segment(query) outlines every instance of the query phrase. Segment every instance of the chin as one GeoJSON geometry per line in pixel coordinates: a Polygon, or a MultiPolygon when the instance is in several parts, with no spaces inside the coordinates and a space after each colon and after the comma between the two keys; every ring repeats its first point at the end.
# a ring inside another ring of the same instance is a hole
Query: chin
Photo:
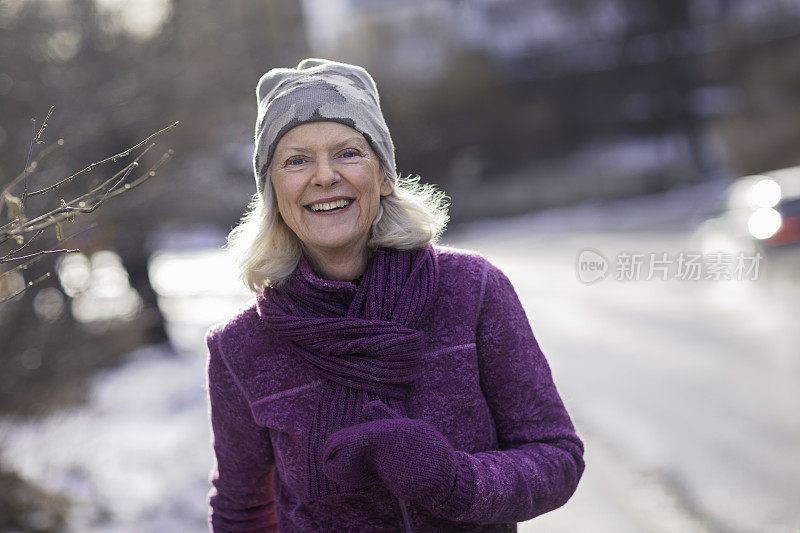
{"type": "Polygon", "coordinates": [[[333,251],[334,250],[340,249],[344,250],[356,245],[356,243],[361,242],[363,238],[355,237],[348,238],[347,237],[333,239],[329,238],[316,240],[310,244],[311,246],[333,251]]]}

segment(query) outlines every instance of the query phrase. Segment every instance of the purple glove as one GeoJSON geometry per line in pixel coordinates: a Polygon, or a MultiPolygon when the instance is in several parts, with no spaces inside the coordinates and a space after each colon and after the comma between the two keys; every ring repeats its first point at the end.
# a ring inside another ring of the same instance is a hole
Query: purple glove
{"type": "Polygon", "coordinates": [[[416,419],[402,418],[394,411],[378,399],[366,404],[362,410],[362,418],[365,422],[339,430],[329,436],[323,448],[323,470],[326,475],[340,484],[359,488],[381,481],[395,495],[404,500],[417,500],[425,506],[437,505],[448,499],[455,485],[459,467],[457,454],[446,438],[429,423],[416,419]]]}

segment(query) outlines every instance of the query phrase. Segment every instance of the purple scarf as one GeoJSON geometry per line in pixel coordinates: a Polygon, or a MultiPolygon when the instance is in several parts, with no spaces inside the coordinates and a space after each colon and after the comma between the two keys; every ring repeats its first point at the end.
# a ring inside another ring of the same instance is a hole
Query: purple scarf
{"type": "Polygon", "coordinates": [[[313,285],[307,276],[315,276],[304,256],[282,290],[269,289],[259,294],[258,303],[261,316],[278,337],[287,340],[291,352],[325,379],[309,434],[308,447],[309,482],[307,493],[309,499],[328,495],[355,492],[330,480],[321,470],[321,449],[328,435],[342,428],[359,423],[362,405],[379,398],[402,415],[407,414],[402,400],[408,396],[415,377],[424,334],[418,329],[419,321],[430,305],[436,292],[438,280],[438,263],[432,244],[423,247],[408,251],[379,247],[372,254],[355,295],[350,302],[344,302],[336,289],[327,292],[313,285]]]}

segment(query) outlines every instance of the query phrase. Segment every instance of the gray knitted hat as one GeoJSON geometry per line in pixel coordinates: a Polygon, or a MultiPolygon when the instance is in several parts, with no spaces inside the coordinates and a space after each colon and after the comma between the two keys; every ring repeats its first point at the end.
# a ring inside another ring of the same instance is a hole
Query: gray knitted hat
{"type": "Polygon", "coordinates": [[[254,172],[258,191],[262,193],[266,177],[277,143],[284,134],[299,124],[316,121],[333,121],[345,124],[362,133],[381,160],[392,182],[396,182],[396,174],[393,143],[386,123],[381,111],[376,84],[368,72],[359,66],[316,58],[302,60],[295,68],[275,68],[262,75],[257,87],[258,113],[255,130],[254,172]]]}

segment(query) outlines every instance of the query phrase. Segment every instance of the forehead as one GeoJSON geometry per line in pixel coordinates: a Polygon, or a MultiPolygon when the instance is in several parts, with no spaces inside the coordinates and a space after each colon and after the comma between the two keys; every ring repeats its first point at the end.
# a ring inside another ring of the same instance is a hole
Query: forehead
{"type": "Polygon", "coordinates": [[[359,131],[345,124],[329,121],[317,121],[300,124],[291,129],[281,137],[276,147],[276,151],[291,148],[310,148],[325,147],[342,143],[356,142],[368,146],[368,142],[359,131]]]}

